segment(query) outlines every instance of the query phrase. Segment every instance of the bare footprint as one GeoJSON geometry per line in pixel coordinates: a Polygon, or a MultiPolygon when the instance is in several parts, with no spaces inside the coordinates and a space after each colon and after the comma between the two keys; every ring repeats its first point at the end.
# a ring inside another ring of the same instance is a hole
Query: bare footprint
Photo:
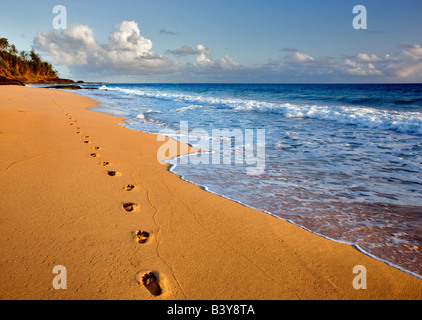
{"type": "Polygon", "coordinates": [[[121,173],[114,171],[107,171],[107,174],[112,177],[119,176],[121,176],[121,173]]]}
{"type": "Polygon", "coordinates": [[[139,209],[139,205],[138,205],[134,203],[123,203],[122,206],[124,210],[128,212],[132,212],[137,210],[139,209]]]}
{"type": "Polygon", "coordinates": [[[123,189],[126,191],[130,191],[134,189],[136,187],[133,185],[130,184],[126,185],[123,189]]]}
{"type": "Polygon", "coordinates": [[[153,272],[149,272],[149,273],[144,274],[141,279],[141,282],[146,288],[150,293],[156,296],[160,295],[162,292],[162,290],[158,282],[158,280],[154,273],[153,272]]]}
{"type": "Polygon", "coordinates": [[[149,237],[149,233],[145,231],[139,230],[137,230],[135,234],[137,237],[137,242],[141,244],[143,244],[147,241],[149,237]]]}

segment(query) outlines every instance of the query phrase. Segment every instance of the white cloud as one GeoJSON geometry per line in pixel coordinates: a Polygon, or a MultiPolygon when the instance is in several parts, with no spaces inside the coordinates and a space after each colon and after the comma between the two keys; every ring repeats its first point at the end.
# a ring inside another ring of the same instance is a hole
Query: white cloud
{"type": "Polygon", "coordinates": [[[136,21],[123,21],[110,35],[107,43],[99,43],[95,38],[94,30],[86,25],[72,25],[60,33],[56,31],[39,32],[34,40],[35,48],[52,56],[58,64],[58,68],[68,68],[72,74],[81,77],[87,74],[96,75],[119,76],[123,77],[130,76],[148,75],[151,80],[155,74],[159,80],[160,75],[165,75],[165,81],[174,81],[190,79],[212,81],[219,79],[234,81],[265,81],[269,79],[276,81],[291,81],[295,76],[296,81],[307,80],[320,81],[329,81],[333,79],[337,81],[365,81],[369,79],[376,81],[422,81],[422,45],[404,45],[401,52],[397,54],[387,54],[381,57],[375,54],[365,53],[344,57],[322,57],[316,58],[301,52],[294,48],[285,48],[280,51],[286,52],[284,59],[272,60],[266,64],[258,64],[246,66],[234,60],[228,54],[221,58],[216,57],[212,48],[200,44],[193,47],[185,45],[175,50],[167,50],[164,55],[158,54],[153,51],[153,44],[151,40],[144,37],[136,21]]]}
{"type": "Polygon", "coordinates": [[[307,63],[314,62],[315,60],[314,58],[306,54],[296,51],[294,51],[290,50],[286,57],[286,59],[288,62],[299,63],[299,64],[303,63],[307,63]]]}
{"type": "Polygon", "coordinates": [[[357,61],[360,62],[366,63],[370,63],[381,62],[379,61],[383,60],[374,54],[371,54],[361,53],[357,55],[357,61]]]}
{"type": "Polygon", "coordinates": [[[412,45],[410,46],[405,46],[405,51],[404,49],[403,55],[408,58],[415,61],[420,61],[422,58],[422,46],[418,45],[412,45]]]}
{"type": "Polygon", "coordinates": [[[359,54],[358,57],[354,60],[350,59],[346,59],[344,63],[346,73],[350,74],[351,75],[366,76],[373,75],[377,75],[379,76],[383,74],[382,71],[376,69],[375,65],[372,63],[365,63],[367,61],[373,61],[373,58],[372,58],[367,55],[366,56],[370,58],[368,59],[363,59],[364,63],[359,62],[363,60],[359,58],[359,54]]]}
{"type": "Polygon", "coordinates": [[[97,49],[97,45],[94,38],[93,30],[87,26],[79,25],[73,25],[62,32],[62,36],[54,32],[38,32],[35,42],[35,46],[39,49],[51,53],[58,63],[69,65],[74,65],[79,66],[88,64],[88,50],[97,49]]]}
{"type": "Polygon", "coordinates": [[[134,75],[141,74],[168,74],[176,72],[192,73],[197,72],[206,72],[223,74],[229,71],[242,69],[242,65],[234,60],[228,55],[220,59],[214,58],[213,49],[200,44],[193,48],[186,46],[176,50],[167,50],[165,54],[171,54],[177,57],[186,56],[191,56],[195,59],[183,66],[176,60],[172,60],[162,55],[157,54],[152,51],[153,45],[151,40],[142,36],[138,24],[134,21],[124,21],[116,27],[119,29],[110,34],[108,43],[102,45],[96,41],[93,28],[83,25],[72,25],[60,33],[55,31],[45,32],[39,31],[34,41],[35,46],[38,50],[49,53],[58,63],[65,65],[80,72],[105,73],[134,75]]]}
{"type": "Polygon", "coordinates": [[[93,29],[83,25],[71,25],[59,35],[56,31],[44,32],[38,32],[37,36],[34,41],[35,47],[40,50],[48,53],[53,56],[58,63],[64,64],[70,66],[84,66],[89,70],[93,71],[98,70],[112,72],[125,72],[131,74],[142,73],[155,73],[175,71],[178,67],[178,63],[172,61],[151,51],[153,46],[151,40],[141,36],[139,27],[137,23],[133,21],[125,21],[118,25],[118,30],[111,33],[107,44],[99,44],[95,39],[94,33],[93,29]]]}
{"type": "Polygon", "coordinates": [[[418,81],[421,81],[422,69],[422,46],[418,45],[407,45],[402,47],[405,48],[398,57],[388,57],[390,62],[386,68],[386,70],[390,76],[401,78],[406,78],[418,81]]]}
{"type": "Polygon", "coordinates": [[[218,59],[213,58],[213,49],[200,44],[195,47],[197,48],[192,48],[188,46],[183,46],[179,49],[173,50],[167,50],[166,53],[171,54],[178,56],[194,56],[195,58],[193,65],[196,71],[209,71],[210,69],[214,69],[214,71],[224,71],[244,68],[241,64],[233,60],[230,56],[226,54],[224,58],[218,59]]]}

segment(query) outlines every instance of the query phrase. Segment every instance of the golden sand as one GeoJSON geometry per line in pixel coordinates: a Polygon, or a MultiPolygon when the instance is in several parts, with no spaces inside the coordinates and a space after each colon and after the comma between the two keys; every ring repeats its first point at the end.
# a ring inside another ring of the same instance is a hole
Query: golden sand
{"type": "Polygon", "coordinates": [[[155,135],[130,130],[121,126],[122,119],[86,109],[97,105],[94,101],[76,94],[48,89],[6,86],[0,88],[0,278],[0,299],[9,299],[422,299],[422,280],[389,266],[362,253],[351,246],[326,239],[287,222],[205,191],[201,188],[182,180],[157,161],[157,151],[161,144],[155,135]],[[365,266],[367,273],[367,289],[355,290],[353,268],[358,265],[365,266]],[[67,272],[67,289],[55,289],[53,267],[63,265],[67,272]]]}

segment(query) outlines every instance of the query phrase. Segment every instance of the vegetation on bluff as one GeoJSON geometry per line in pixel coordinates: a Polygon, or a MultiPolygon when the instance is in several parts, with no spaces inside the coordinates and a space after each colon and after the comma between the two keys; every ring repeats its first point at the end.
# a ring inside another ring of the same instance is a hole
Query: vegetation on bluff
{"type": "Polygon", "coordinates": [[[42,83],[47,83],[59,80],[58,73],[51,64],[43,61],[37,53],[33,50],[29,52],[23,51],[18,51],[14,44],[10,44],[6,38],[0,38],[0,76],[9,79],[18,80],[23,82],[42,83]]]}

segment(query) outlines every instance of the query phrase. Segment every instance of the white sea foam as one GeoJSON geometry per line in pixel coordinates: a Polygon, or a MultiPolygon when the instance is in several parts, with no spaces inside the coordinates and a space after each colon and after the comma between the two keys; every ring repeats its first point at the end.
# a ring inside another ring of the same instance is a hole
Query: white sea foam
{"type": "Polygon", "coordinates": [[[172,93],[156,91],[147,91],[136,89],[112,88],[103,88],[104,86],[99,89],[105,90],[118,91],[131,95],[174,101],[181,101],[194,104],[174,110],[176,112],[183,112],[203,108],[229,108],[241,112],[254,112],[274,114],[290,118],[309,118],[359,126],[373,129],[386,130],[394,130],[402,133],[422,135],[422,113],[418,112],[381,110],[364,106],[343,106],[315,105],[284,103],[272,103],[253,100],[231,99],[225,99],[209,97],[198,95],[183,95],[172,93]]]}
{"type": "Polygon", "coordinates": [[[191,105],[189,106],[180,108],[175,110],[175,111],[179,112],[183,112],[187,111],[200,109],[205,108],[206,108],[206,106],[200,105],[191,105]]]}

